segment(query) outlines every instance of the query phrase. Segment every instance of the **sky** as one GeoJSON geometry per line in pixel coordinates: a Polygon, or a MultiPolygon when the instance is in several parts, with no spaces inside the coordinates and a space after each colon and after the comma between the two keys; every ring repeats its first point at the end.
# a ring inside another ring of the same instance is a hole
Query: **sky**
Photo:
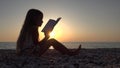
{"type": "Polygon", "coordinates": [[[60,41],[65,41],[70,42],[68,41],[75,42],[97,42],[120,42],[120,0],[0,0],[0,42],[6,42],[10,41],[16,42],[17,39],[19,35],[19,33],[22,27],[27,11],[32,8],[38,9],[44,13],[44,17],[43,20],[44,22],[41,28],[39,28],[40,38],[40,40],[43,36],[43,33],[41,33],[41,29],[42,29],[49,19],[55,19],[55,20],[59,17],[63,17],[55,27],[53,31],[55,35],[54,34],[54,38],[60,41]]]}

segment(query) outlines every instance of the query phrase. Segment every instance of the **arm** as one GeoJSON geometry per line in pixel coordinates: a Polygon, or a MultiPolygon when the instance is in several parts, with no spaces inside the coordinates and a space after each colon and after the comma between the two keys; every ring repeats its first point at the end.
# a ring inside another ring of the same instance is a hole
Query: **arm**
{"type": "Polygon", "coordinates": [[[47,43],[45,42],[49,39],[50,35],[49,37],[49,32],[44,32],[45,38],[44,36],[44,40],[43,38],[39,43],[41,45],[43,45],[45,43],[47,43]]]}

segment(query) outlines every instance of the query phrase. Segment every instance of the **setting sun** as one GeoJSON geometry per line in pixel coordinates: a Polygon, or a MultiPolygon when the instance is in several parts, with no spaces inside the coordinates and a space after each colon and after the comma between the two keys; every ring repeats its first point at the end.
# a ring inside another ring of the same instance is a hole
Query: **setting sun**
{"type": "MultiPolygon", "coordinates": [[[[53,31],[49,34],[50,36],[50,38],[58,39],[61,40],[62,30],[58,29],[60,28],[55,28],[54,31],[53,31]]],[[[39,28],[38,32],[39,30],[39,34],[40,36],[39,35],[40,40],[44,38],[45,36],[43,32],[41,32],[41,28],[39,28]]]]}
{"type": "Polygon", "coordinates": [[[51,32],[50,34],[50,38],[54,38],[55,36],[55,32],[51,32]]]}

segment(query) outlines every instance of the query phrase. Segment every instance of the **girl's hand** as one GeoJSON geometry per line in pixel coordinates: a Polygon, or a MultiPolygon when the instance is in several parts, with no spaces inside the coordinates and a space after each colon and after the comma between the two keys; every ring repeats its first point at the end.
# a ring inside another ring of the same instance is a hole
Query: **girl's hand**
{"type": "Polygon", "coordinates": [[[51,32],[45,32],[44,31],[45,39],[49,39],[50,35],[48,34],[51,32]]]}
{"type": "Polygon", "coordinates": [[[49,38],[50,37],[48,32],[44,32],[45,37],[44,38],[44,39],[39,42],[40,45],[44,45],[49,38]]]}

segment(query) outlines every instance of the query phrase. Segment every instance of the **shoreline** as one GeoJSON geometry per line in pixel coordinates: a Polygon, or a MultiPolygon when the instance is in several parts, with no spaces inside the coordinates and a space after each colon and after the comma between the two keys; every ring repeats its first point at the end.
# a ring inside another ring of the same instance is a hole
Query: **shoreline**
{"type": "MultiPolygon", "coordinates": [[[[62,55],[57,51],[53,49],[50,49],[44,54],[40,57],[36,57],[24,56],[16,56],[15,51],[16,50],[6,49],[0,49],[0,67],[3,68],[66,68],[64,67],[69,68],[113,68],[111,67],[115,68],[119,68],[120,66],[120,48],[101,48],[97,49],[81,49],[80,53],[79,54],[79,55],[74,56],[62,55]]],[[[73,50],[75,49],[70,49],[73,50]]]]}

